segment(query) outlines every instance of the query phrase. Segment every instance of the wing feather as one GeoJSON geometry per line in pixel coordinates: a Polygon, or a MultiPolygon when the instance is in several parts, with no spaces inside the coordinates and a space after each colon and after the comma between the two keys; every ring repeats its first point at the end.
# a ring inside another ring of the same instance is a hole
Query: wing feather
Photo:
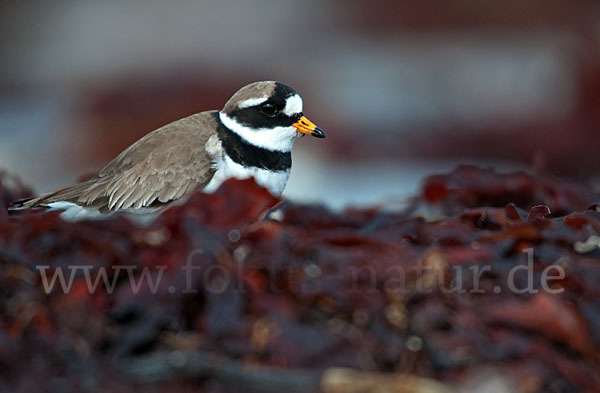
{"type": "Polygon", "coordinates": [[[47,206],[51,202],[66,201],[110,211],[129,208],[138,208],[167,203],[183,197],[196,190],[204,187],[211,179],[214,173],[212,166],[213,157],[205,150],[206,141],[215,133],[216,123],[214,112],[203,112],[171,123],[148,134],[126,149],[108,164],[93,178],[88,181],[61,188],[15,205],[15,209],[47,206]]]}

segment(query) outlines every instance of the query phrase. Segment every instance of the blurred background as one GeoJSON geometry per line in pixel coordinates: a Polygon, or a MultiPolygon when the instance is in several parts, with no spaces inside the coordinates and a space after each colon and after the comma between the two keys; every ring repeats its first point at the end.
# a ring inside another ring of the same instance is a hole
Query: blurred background
{"type": "Polygon", "coordinates": [[[520,168],[593,181],[598,181],[600,134],[600,3],[596,0],[454,0],[450,1],[340,0],[227,0],[213,1],[181,0],[174,2],[156,0],[50,1],[0,1],[0,167],[19,175],[39,192],[72,182],[82,175],[98,170],[132,142],[161,125],[199,111],[219,108],[240,86],[256,80],[280,80],[296,88],[304,98],[305,114],[327,132],[327,140],[304,138],[296,143],[292,175],[284,196],[301,201],[324,202],[333,207],[400,201],[414,193],[424,175],[452,169],[457,163],[478,163],[506,169],[520,168]]]}

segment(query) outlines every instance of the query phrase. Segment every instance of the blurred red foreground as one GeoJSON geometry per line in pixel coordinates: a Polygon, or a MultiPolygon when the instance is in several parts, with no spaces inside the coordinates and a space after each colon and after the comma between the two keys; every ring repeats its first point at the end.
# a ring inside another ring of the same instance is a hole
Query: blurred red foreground
{"type": "MultiPolygon", "coordinates": [[[[191,392],[283,391],[335,391],[324,378],[333,366],[369,372],[363,382],[396,375],[424,377],[413,386],[386,390],[402,392],[483,391],[486,384],[497,383],[519,392],[597,392],[600,385],[600,214],[594,204],[600,197],[585,186],[522,173],[502,174],[473,167],[461,167],[449,174],[429,177],[408,211],[392,213],[376,209],[350,210],[338,215],[318,206],[304,206],[282,201],[266,219],[261,216],[280,201],[250,181],[228,181],[215,195],[196,194],[184,205],[169,209],[148,227],[137,227],[122,217],[102,221],[71,223],[60,220],[57,212],[8,215],[7,202],[28,194],[4,174],[0,197],[0,390],[15,392],[119,392],[148,391],[191,392]],[[54,289],[47,294],[42,277],[62,270],[67,281],[74,266],[80,266],[66,295],[56,279],[54,289]],[[552,293],[541,289],[540,280],[548,266],[561,266],[565,276],[550,281],[552,293]],[[91,294],[85,272],[94,280],[103,268],[110,282],[101,281],[91,294]],[[481,276],[474,294],[472,267],[492,267],[481,276]],[[507,286],[511,276],[518,289],[532,283],[531,292],[516,293],[507,286]],[[463,272],[463,291],[451,291],[459,271],[463,272]],[[517,265],[527,266],[528,251],[533,253],[532,268],[510,272],[517,265]]],[[[348,386],[337,385],[337,392],[359,391],[348,386]]]]}

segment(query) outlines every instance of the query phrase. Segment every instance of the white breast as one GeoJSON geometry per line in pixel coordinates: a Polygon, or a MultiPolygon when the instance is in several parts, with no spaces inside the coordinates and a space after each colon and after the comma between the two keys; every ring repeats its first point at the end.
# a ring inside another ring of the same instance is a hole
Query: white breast
{"type": "Polygon", "coordinates": [[[214,161],[213,166],[216,171],[211,180],[202,191],[209,193],[213,192],[226,180],[230,178],[245,179],[253,177],[258,184],[266,188],[274,195],[279,195],[283,192],[290,175],[290,170],[276,172],[254,167],[247,168],[235,162],[224,152],[216,135],[213,135],[206,144],[206,149],[213,157],[214,161]]]}

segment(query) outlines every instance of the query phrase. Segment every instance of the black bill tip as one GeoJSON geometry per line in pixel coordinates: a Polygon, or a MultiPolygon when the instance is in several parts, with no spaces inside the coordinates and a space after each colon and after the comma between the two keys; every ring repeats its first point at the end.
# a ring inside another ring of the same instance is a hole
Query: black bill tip
{"type": "Polygon", "coordinates": [[[311,131],[311,136],[319,138],[325,138],[326,136],[322,129],[321,129],[318,127],[315,128],[315,129],[311,131]]]}

